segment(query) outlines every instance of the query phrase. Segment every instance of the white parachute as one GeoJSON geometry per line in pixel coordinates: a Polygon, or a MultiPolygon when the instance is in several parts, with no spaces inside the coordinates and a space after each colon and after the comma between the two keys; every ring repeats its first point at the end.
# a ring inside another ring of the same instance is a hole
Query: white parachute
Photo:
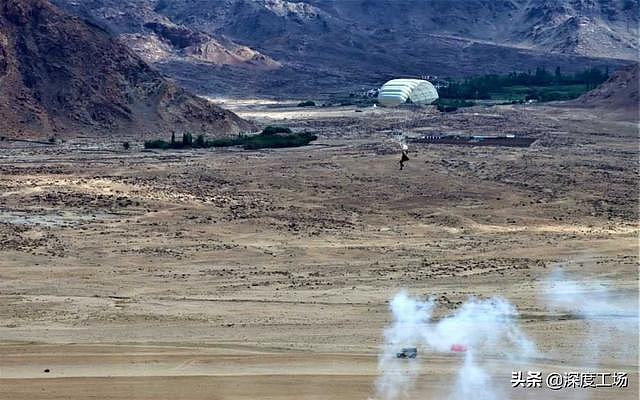
{"type": "Polygon", "coordinates": [[[436,88],[429,81],[417,79],[394,79],[385,83],[381,88],[378,95],[378,101],[380,105],[388,107],[396,106],[405,103],[409,100],[414,104],[423,105],[431,104],[439,98],[436,88]]]}

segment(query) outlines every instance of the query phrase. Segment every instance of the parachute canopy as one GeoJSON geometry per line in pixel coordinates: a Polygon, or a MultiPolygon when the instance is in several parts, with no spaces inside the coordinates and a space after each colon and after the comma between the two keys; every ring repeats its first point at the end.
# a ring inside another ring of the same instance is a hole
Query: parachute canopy
{"type": "Polygon", "coordinates": [[[439,98],[436,88],[429,82],[425,80],[413,79],[394,79],[385,83],[380,90],[378,96],[378,102],[384,106],[396,106],[404,103],[408,100],[415,104],[424,105],[431,104],[439,98]]]}

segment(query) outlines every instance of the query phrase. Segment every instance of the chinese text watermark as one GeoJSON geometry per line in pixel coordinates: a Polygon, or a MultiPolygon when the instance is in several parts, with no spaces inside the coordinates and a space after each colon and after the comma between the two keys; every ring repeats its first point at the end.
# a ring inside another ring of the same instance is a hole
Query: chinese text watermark
{"type": "Polygon", "coordinates": [[[521,387],[524,388],[539,388],[546,387],[553,390],[558,390],[566,388],[624,388],[628,387],[628,376],[627,372],[566,372],[564,373],[552,372],[545,375],[542,371],[512,371],[511,384],[513,388],[521,387]]]}

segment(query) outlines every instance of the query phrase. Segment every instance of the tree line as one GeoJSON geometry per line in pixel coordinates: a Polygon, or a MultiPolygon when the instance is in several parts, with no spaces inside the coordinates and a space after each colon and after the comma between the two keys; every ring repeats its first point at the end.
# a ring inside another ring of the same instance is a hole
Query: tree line
{"type": "Polygon", "coordinates": [[[187,132],[182,135],[182,141],[176,140],[175,133],[172,134],[170,142],[160,139],[148,140],[144,142],[144,149],[190,149],[220,147],[241,146],[245,149],[252,150],[266,148],[274,148],[295,147],[304,146],[317,139],[317,135],[309,132],[292,132],[288,127],[272,126],[266,126],[262,132],[256,135],[240,135],[233,137],[225,137],[213,139],[207,139],[203,134],[199,135],[194,139],[191,133],[187,132]]]}
{"type": "Polygon", "coordinates": [[[590,90],[606,80],[609,76],[608,66],[604,71],[597,68],[587,68],[583,71],[570,74],[563,73],[558,66],[552,73],[544,67],[539,67],[533,72],[513,72],[504,75],[494,74],[488,74],[457,81],[447,79],[448,86],[439,88],[438,90],[440,97],[455,99],[491,99],[491,92],[498,92],[505,88],[516,86],[537,86],[550,87],[568,85],[586,85],[586,90],[590,90]]]}

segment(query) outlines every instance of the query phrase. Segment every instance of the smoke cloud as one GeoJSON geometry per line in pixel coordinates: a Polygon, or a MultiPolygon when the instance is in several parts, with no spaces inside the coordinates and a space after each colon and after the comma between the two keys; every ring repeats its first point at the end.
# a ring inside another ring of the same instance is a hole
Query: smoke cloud
{"type": "MultiPolygon", "coordinates": [[[[448,393],[438,397],[452,399],[496,400],[510,397],[508,393],[503,393],[496,387],[505,387],[499,382],[493,382],[488,365],[489,360],[507,359],[515,366],[523,367],[538,353],[535,344],[524,335],[518,324],[517,309],[505,299],[497,297],[481,300],[472,297],[454,312],[438,320],[433,318],[437,305],[432,297],[426,300],[411,296],[405,291],[401,291],[389,302],[393,320],[384,332],[384,341],[378,363],[379,376],[375,384],[376,400],[397,400],[410,398],[429,354],[454,352],[462,355],[454,383],[448,393]],[[403,348],[418,348],[417,358],[398,358],[403,348]]],[[[582,336],[582,340],[571,333],[566,335],[567,344],[577,350],[571,354],[549,354],[562,360],[578,355],[581,366],[592,372],[604,358],[608,360],[607,364],[634,365],[638,355],[638,308],[637,289],[629,287],[625,290],[603,280],[573,279],[558,268],[544,280],[538,288],[542,305],[553,315],[560,313],[563,321],[568,321],[582,336]]],[[[564,398],[583,398],[591,396],[588,390],[563,391],[564,398]]]]}
{"type": "Polygon", "coordinates": [[[385,330],[383,350],[379,358],[379,369],[381,374],[376,382],[377,397],[384,400],[404,399],[413,387],[422,367],[423,355],[413,359],[403,359],[396,357],[402,348],[417,347],[420,354],[424,352],[460,352],[464,354],[464,360],[450,398],[473,398],[479,400],[490,400],[498,398],[482,360],[483,356],[489,354],[499,354],[513,359],[530,356],[535,353],[535,346],[520,330],[517,324],[517,311],[509,302],[499,297],[482,300],[471,298],[454,313],[436,322],[432,320],[435,304],[433,298],[424,301],[410,296],[404,291],[397,294],[390,303],[393,320],[390,326],[385,330]]]}
{"type": "Polygon", "coordinates": [[[567,313],[572,318],[584,321],[586,332],[585,342],[580,345],[589,347],[589,356],[584,360],[583,365],[597,365],[603,357],[619,352],[618,356],[628,359],[633,359],[637,358],[638,320],[638,305],[636,296],[626,295],[607,281],[579,280],[571,277],[558,268],[545,280],[542,286],[542,297],[551,311],[567,313]],[[635,347],[636,351],[628,351],[635,347]]]}
{"type": "Polygon", "coordinates": [[[611,283],[604,281],[591,281],[585,280],[579,281],[570,277],[560,269],[556,269],[545,281],[543,287],[543,294],[547,304],[552,308],[571,313],[585,318],[606,320],[613,318],[623,318],[638,319],[637,302],[626,297],[614,296],[611,283]]]}

